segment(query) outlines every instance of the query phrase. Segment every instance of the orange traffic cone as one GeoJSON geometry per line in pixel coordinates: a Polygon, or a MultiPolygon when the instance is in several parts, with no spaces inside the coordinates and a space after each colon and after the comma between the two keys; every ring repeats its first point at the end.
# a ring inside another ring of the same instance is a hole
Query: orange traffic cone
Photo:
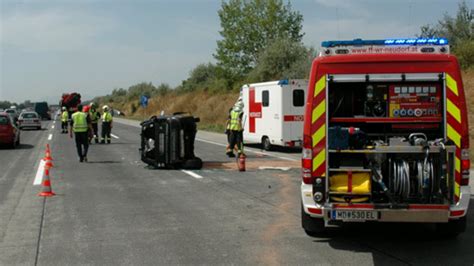
{"type": "Polygon", "coordinates": [[[54,196],[55,194],[52,190],[51,183],[49,175],[49,169],[46,168],[45,171],[45,175],[43,179],[42,188],[42,192],[39,193],[38,196],[49,197],[54,196]]]}
{"type": "Polygon", "coordinates": [[[46,161],[51,161],[54,159],[51,157],[51,153],[49,149],[47,149],[46,152],[45,157],[43,159],[46,161]]]}
{"type": "Polygon", "coordinates": [[[43,159],[46,161],[45,166],[45,170],[49,170],[48,171],[53,167],[52,161],[50,160],[43,159]]]}

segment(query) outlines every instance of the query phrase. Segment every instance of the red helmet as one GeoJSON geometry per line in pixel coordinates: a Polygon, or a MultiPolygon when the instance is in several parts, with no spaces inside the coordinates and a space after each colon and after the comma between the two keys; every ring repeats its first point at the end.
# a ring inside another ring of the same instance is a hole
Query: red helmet
{"type": "Polygon", "coordinates": [[[84,106],[82,111],[85,112],[89,112],[90,108],[91,107],[87,105],[85,106],[84,106]]]}

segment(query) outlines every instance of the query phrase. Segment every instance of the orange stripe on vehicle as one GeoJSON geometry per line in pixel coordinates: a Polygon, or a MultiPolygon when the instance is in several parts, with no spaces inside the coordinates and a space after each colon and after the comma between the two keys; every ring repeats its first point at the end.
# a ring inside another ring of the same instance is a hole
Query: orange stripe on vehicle
{"type": "Polygon", "coordinates": [[[324,75],[316,82],[314,92],[314,97],[318,96],[321,91],[326,87],[326,75],[324,75]]]}
{"type": "Polygon", "coordinates": [[[325,137],[326,133],[326,126],[324,123],[313,135],[312,137],[313,147],[315,146],[325,137]]]}
{"type": "Polygon", "coordinates": [[[317,120],[324,114],[325,114],[326,110],[326,104],[325,100],[322,100],[317,107],[313,109],[312,116],[312,123],[313,123],[317,120]]]}
{"type": "Polygon", "coordinates": [[[324,147],[313,159],[313,171],[316,171],[324,162],[325,164],[326,156],[326,150],[324,147]]]}
{"type": "Polygon", "coordinates": [[[446,83],[448,88],[457,96],[459,96],[459,94],[456,80],[452,78],[449,74],[446,74],[446,83]]]}
{"type": "Polygon", "coordinates": [[[461,124],[461,113],[459,108],[449,99],[447,99],[447,110],[450,115],[453,116],[453,117],[457,122],[461,124]]]}
{"type": "Polygon", "coordinates": [[[457,198],[460,198],[460,187],[459,183],[455,182],[455,184],[454,193],[457,198]]]}
{"type": "Polygon", "coordinates": [[[449,124],[447,124],[447,137],[453,141],[457,147],[458,148],[462,147],[461,146],[461,135],[449,124]]]}

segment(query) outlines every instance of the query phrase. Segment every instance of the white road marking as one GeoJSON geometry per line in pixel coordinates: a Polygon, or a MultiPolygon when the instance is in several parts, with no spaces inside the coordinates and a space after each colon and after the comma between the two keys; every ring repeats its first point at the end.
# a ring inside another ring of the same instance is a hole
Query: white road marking
{"type": "Polygon", "coordinates": [[[48,140],[52,140],[53,134],[49,134],[48,139],[48,140]]]}
{"type": "Polygon", "coordinates": [[[119,139],[119,137],[113,134],[111,134],[111,138],[112,137],[116,139],[119,139]]]}
{"type": "Polygon", "coordinates": [[[56,128],[55,127],[54,123],[52,126],[52,129],[56,128]]]}
{"type": "Polygon", "coordinates": [[[41,160],[39,166],[34,180],[33,185],[41,185],[43,177],[45,164],[46,162],[43,160],[41,160]]]}
{"type": "Polygon", "coordinates": [[[183,172],[197,179],[202,179],[203,177],[191,171],[185,170],[180,170],[183,172]]]}
{"type": "Polygon", "coordinates": [[[215,142],[202,139],[198,138],[195,139],[198,141],[208,143],[220,146],[227,147],[227,145],[215,142]]]}
{"type": "MultiPolygon", "coordinates": [[[[277,158],[284,160],[291,161],[299,161],[296,159],[290,158],[288,157],[280,156],[269,153],[267,153],[252,149],[253,148],[247,148],[247,146],[244,150],[244,152],[246,151],[251,152],[255,154],[265,155],[277,158]]],[[[198,141],[208,143],[224,147],[227,147],[227,145],[225,144],[215,142],[202,139],[198,138],[195,139],[198,141]]]]}

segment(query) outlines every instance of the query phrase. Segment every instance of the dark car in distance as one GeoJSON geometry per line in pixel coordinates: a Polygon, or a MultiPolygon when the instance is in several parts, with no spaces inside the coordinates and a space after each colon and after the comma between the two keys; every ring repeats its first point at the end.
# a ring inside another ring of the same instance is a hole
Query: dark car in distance
{"type": "Polygon", "coordinates": [[[51,120],[51,115],[49,107],[47,102],[36,102],[34,105],[34,111],[44,120],[51,120]]]}

